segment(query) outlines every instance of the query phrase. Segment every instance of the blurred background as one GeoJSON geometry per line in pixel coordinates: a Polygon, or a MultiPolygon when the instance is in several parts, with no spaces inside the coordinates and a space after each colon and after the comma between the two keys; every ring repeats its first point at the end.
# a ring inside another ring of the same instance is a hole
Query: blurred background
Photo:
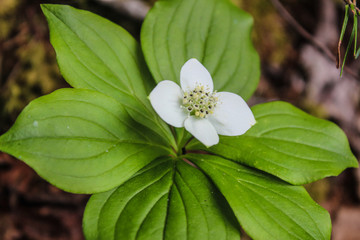
{"type": "MultiPolygon", "coordinates": [[[[253,39],[261,58],[262,74],[258,89],[250,101],[250,105],[273,100],[282,100],[287,101],[315,116],[333,121],[341,127],[348,136],[353,153],[359,158],[360,150],[360,62],[349,56],[343,78],[338,77],[340,73],[336,66],[336,58],[337,46],[344,14],[344,4],[342,0],[251,0],[231,0],[237,5],[252,14],[255,20],[253,39]]],[[[22,109],[33,99],[69,85],[62,79],[57,66],[54,51],[50,45],[47,24],[39,7],[40,3],[63,3],[94,12],[122,26],[138,40],[142,22],[147,12],[156,0],[81,0],[77,1],[0,0],[0,135],[8,130],[22,109]]],[[[88,196],[66,193],[50,185],[39,177],[35,172],[22,162],[0,151],[0,240],[82,240],[81,219],[88,196]]],[[[333,224],[333,240],[360,240],[360,169],[348,169],[339,176],[327,178],[306,186],[312,197],[330,212],[333,224]]],[[[348,28],[344,39],[345,43],[349,39],[351,28],[348,28]]],[[[346,45],[341,50],[345,51],[346,45]]]]}

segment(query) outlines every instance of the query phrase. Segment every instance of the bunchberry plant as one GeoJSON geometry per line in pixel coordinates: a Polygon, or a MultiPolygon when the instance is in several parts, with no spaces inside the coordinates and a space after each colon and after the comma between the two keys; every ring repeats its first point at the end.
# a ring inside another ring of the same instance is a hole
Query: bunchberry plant
{"type": "Polygon", "coordinates": [[[352,154],[345,134],[333,123],[313,117],[287,103],[278,101],[256,105],[250,109],[242,99],[247,100],[257,87],[260,71],[258,56],[252,45],[250,35],[253,21],[249,15],[231,4],[228,0],[159,0],[146,17],[141,32],[141,47],[124,29],[92,13],[63,5],[41,5],[49,24],[51,41],[54,47],[62,75],[73,88],[61,89],[33,101],[22,112],[11,129],[0,137],[0,150],[9,153],[25,162],[47,181],[68,192],[93,194],[88,203],[84,214],[83,229],[87,240],[176,239],[196,240],[201,239],[240,239],[240,226],[254,239],[264,240],[293,239],[330,239],[331,225],[329,213],[313,201],[301,185],[341,173],[345,168],[358,166],[357,160],[352,154]]]}

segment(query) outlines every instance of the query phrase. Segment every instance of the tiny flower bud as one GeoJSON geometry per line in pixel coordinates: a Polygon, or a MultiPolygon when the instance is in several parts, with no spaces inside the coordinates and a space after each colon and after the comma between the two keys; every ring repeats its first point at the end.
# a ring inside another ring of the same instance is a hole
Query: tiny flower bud
{"type": "Polygon", "coordinates": [[[205,90],[204,86],[200,85],[197,85],[194,90],[186,92],[184,92],[182,103],[182,107],[186,109],[190,115],[193,115],[200,118],[204,118],[213,113],[213,111],[211,111],[215,108],[217,101],[218,101],[216,96],[215,95],[216,92],[213,93],[209,92],[208,88],[205,90]]]}

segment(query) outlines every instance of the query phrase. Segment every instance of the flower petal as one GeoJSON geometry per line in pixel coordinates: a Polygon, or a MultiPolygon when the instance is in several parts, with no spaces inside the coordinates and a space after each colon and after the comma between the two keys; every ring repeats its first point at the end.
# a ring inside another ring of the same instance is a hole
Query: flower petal
{"type": "Polygon", "coordinates": [[[159,82],[157,86],[153,89],[149,96],[150,101],[154,109],[161,118],[167,123],[175,127],[184,127],[184,121],[188,116],[187,112],[181,108],[183,93],[181,89],[177,84],[172,81],[165,80],[160,82],[159,82]]]}
{"type": "Polygon", "coordinates": [[[181,69],[180,76],[180,84],[183,91],[190,91],[195,90],[196,86],[201,85],[205,87],[209,92],[213,92],[213,81],[210,74],[206,68],[196,59],[192,58],[185,63],[181,69]]]}
{"type": "Polygon", "coordinates": [[[227,92],[220,92],[216,94],[219,99],[219,101],[214,110],[214,113],[208,117],[209,121],[213,124],[218,134],[222,135],[233,136],[241,135],[245,133],[250,127],[256,123],[254,116],[251,110],[244,100],[238,95],[233,93],[227,92]]]}
{"type": "Polygon", "coordinates": [[[215,128],[213,126],[207,119],[203,118],[197,118],[192,116],[188,118],[187,118],[184,123],[185,129],[206,146],[209,147],[218,143],[219,141],[219,137],[217,133],[215,128]]]}

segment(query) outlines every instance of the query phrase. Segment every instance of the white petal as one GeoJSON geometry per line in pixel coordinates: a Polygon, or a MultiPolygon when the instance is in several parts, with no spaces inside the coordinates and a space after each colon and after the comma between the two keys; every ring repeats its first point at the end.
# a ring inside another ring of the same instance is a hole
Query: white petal
{"type": "Polygon", "coordinates": [[[195,86],[201,85],[205,87],[209,92],[213,92],[213,81],[210,74],[206,68],[197,60],[198,59],[193,58],[189,60],[183,65],[183,66],[180,73],[180,84],[183,91],[189,91],[193,90],[197,87],[195,86]]]}
{"type": "Polygon", "coordinates": [[[209,147],[218,143],[219,141],[219,137],[214,127],[207,119],[203,118],[202,119],[194,117],[190,116],[192,117],[187,118],[184,123],[185,129],[188,131],[196,138],[206,146],[209,147]]]}
{"type": "Polygon", "coordinates": [[[154,109],[161,118],[167,123],[175,127],[184,127],[184,121],[188,116],[187,112],[181,107],[183,95],[181,88],[175,83],[172,81],[166,80],[158,83],[158,84],[152,91],[149,96],[150,101],[154,109]]]}
{"type": "Polygon", "coordinates": [[[250,127],[256,123],[254,116],[251,110],[244,100],[238,95],[233,93],[227,92],[220,92],[216,94],[219,99],[218,103],[214,109],[214,113],[208,117],[209,120],[217,130],[218,134],[222,135],[233,136],[241,135],[245,133],[250,127]]]}

